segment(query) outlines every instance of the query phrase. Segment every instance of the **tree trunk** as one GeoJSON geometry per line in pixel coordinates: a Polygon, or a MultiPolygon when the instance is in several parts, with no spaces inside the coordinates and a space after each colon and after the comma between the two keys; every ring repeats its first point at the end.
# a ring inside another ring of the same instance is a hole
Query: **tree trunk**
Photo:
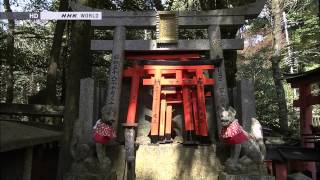
{"type": "Polygon", "coordinates": [[[164,9],[163,4],[162,6],[161,0],[154,0],[154,4],[155,8],[159,11],[163,11],[164,9]]]}
{"type": "MultiPolygon", "coordinates": [[[[57,21],[54,33],[54,37],[53,42],[50,53],[49,63],[47,75],[46,89],[47,91],[46,103],[49,104],[56,104],[58,103],[56,95],[57,75],[57,71],[59,60],[61,48],[62,39],[66,23],[66,21],[59,21],[61,20],[57,21]]],[[[60,0],[59,9],[59,11],[67,11],[68,5],[68,1],[60,0]]]]}
{"type": "MultiPolygon", "coordinates": [[[[7,63],[9,67],[9,72],[7,82],[6,101],[6,103],[11,103],[13,102],[14,92],[14,73],[13,75],[14,69],[15,60],[14,57],[14,36],[15,22],[12,18],[8,20],[9,24],[8,28],[7,45],[7,50],[6,48],[7,56],[7,63]]],[[[9,0],[4,0],[5,13],[6,12],[12,12],[10,5],[9,0]]]]}
{"type": "Polygon", "coordinates": [[[281,0],[272,0],[272,6],[273,28],[273,54],[271,59],[272,63],[272,69],[274,82],[276,90],[276,92],[278,100],[279,114],[279,118],[280,128],[284,134],[287,133],[288,129],[288,116],[287,118],[288,113],[285,94],[281,77],[281,72],[279,62],[280,64],[281,56],[281,14],[283,1],[281,0]]]}
{"type": "MultiPolygon", "coordinates": [[[[62,147],[60,153],[57,179],[63,179],[63,175],[68,171],[72,162],[72,158],[70,153],[70,149],[73,131],[74,121],[78,118],[79,104],[80,83],[80,79],[91,76],[91,64],[89,56],[90,46],[90,21],[75,21],[72,27],[71,38],[71,51],[70,62],[69,66],[67,70],[66,79],[66,97],[65,101],[64,122],[62,142],[62,147]]],[[[80,3],[84,5],[88,5],[88,1],[81,0],[80,3]]]]}

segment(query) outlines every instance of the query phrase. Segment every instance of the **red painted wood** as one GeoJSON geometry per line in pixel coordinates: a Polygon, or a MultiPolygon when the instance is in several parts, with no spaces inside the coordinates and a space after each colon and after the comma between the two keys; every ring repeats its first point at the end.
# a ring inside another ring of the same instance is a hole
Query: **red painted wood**
{"type": "Polygon", "coordinates": [[[286,180],[287,178],[288,171],[287,166],[287,164],[278,162],[276,162],[275,165],[275,170],[274,168],[275,172],[276,180],[286,180]]]}
{"type": "MultiPolygon", "coordinates": [[[[311,134],[312,132],[310,125],[312,125],[312,106],[308,105],[307,101],[307,97],[311,95],[311,87],[310,85],[308,86],[302,86],[299,88],[299,92],[300,112],[300,132],[302,137],[302,134],[311,134]]],[[[301,142],[304,143],[305,148],[306,147],[313,147],[313,144],[301,142]]],[[[303,141],[303,138],[302,139],[303,141]]]]}
{"type": "Polygon", "coordinates": [[[135,126],[135,120],[137,107],[137,103],[139,90],[140,78],[139,74],[134,75],[136,76],[132,76],[131,84],[130,95],[128,111],[126,123],[126,126],[135,126]]]}
{"type": "Polygon", "coordinates": [[[166,100],[164,99],[161,100],[160,113],[160,119],[159,132],[159,136],[164,136],[165,134],[165,127],[166,111],[166,100]]]}
{"type": "MultiPolygon", "coordinates": [[[[187,86],[196,85],[198,83],[197,80],[197,79],[166,79],[162,78],[161,83],[162,81],[162,85],[182,86],[187,86]]],[[[212,85],[216,82],[212,79],[204,77],[202,80],[203,84],[206,85],[212,85]]],[[[143,85],[153,85],[154,80],[153,77],[150,79],[143,79],[143,85]]]]}
{"type": "Polygon", "coordinates": [[[133,53],[127,52],[126,55],[126,60],[176,60],[185,59],[189,60],[193,59],[200,59],[201,57],[201,56],[200,52],[173,52],[175,53],[169,52],[162,52],[162,54],[160,54],[157,52],[151,53],[153,52],[147,51],[149,52],[142,52],[138,53],[138,52],[133,53]]]}
{"type": "Polygon", "coordinates": [[[172,106],[170,105],[169,104],[166,108],[166,117],[165,126],[166,126],[165,130],[165,134],[166,136],[171,135],[172,125],[172,106]]]}
{"type": "Polygon", "coordinates": [[[143,69],[146,70],[162,69],[163,70],[194,70],[198,69],[207,70],[214,69],[214,66],[212,65],[204,65],[188,66],[172,66],[156,65],[144,65],[143,69]]]}
{"type": "Polygon", "coordinates": [[[194,123],[195,127],[195,131],[196,135],[200,135],[199,124],[198,110],[197,101],[197,94],[195,90],[193,90],[192,93],[192,99],[193,115],[194,123]]]}
{"type": "Polygon", "coordinates": [[[313,105],[320,104],[320,96],[316,96],[310,95],[306,97],[304,97],[306,102],[304,102],[300,102],[300,100],[294,100],[293,105],[295,107],[305,106],[304,105],[304,103],[305,103],[306,107],[307,106],[313,105]]]}
{"type": "Polygon", "coordinates": [[[133,67],[135,68],[131,67],[129,67],[124,70],[123,75],[124,77],[128,77],[137,76],[135,75],[143,76],[144,73],[142,68],[138,66],[133,67]]]}
{"type": "Polygon", "coordinates": [[[184,126],[186,131],[193,131],[194,129],[193,119],[192,114],[192,105],[191,101],[190,94],[191,93],[188,87],[187,86],[183,86],[182,90],[183,98],[183,102],[184,118],[185,126],[184,126]]]}
{"type": "MultiPolygon", "coordinates": [[[[300,129],[301,137],[302,137],[302,134],[311,134],[312,132],[311,128],[312,122],[312,107],[308,102],[308,97],[312,96],[311,95],[311,85],[306,85],[308,86],[300,86],[299,89],[299,102],[300,108],[300,129]]],[[[314,162],[306,162],[302,164],[307,171],[308,169],[311,173],[312,171],[313,179],[316,180],[316,167],[314,162]]],[[[301,138],[304,147],[314,147],[314,144],[305,142],[305,138],[301,138]]]]}
{"type": "Polygon", "coordinates": [[[268,174],[273,175],[274,177],[273,169],[273,165],[272,160],[265,160],[264,162],[267,168],[268,172],[268,174]]]}
{"type": "Polygon", "coordinates": [[[156,136],[158,135],[159,127],[159,118],[160,104],[161,86],[161,73],[160,69],[157,69],[156,74],[155,72],[153,91],[153,95],[152,112],[151,129],[151,136],[156,136]]]}
{"type": "Polygon", "coordinates": [[[207,118],[205,101],[204,88],[204,83],[203,81],[204,77],[202,69],[197,69],[196,75],[197,81],[197,99],[198,111],[199,123],[199,127],[200,135],[203,136],[208,136],[208,129],[207,118]]]}

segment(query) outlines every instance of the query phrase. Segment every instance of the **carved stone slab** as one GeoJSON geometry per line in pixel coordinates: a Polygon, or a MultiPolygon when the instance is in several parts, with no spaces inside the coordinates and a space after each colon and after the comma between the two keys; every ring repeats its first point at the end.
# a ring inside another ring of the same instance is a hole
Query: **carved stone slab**
{"type": "Polygon", "coordinates": [[[110,120],[114,121],[114,127],[118,127],[119,106],[120,102],[120,98],[122,82],[123,65],[124,61],[124,53],[125,31],[125,27],[121,26],[119,26],[115,28],[114,37],[113,49],[112,54],[112,61],[109,70],[108,87],[107,94],[107,98],[105,106],[103,107],[102,116],[102,120],[110,120]]]}
{"type": "Polygon", "coordinates": [[[74,129],[74,131],[79,131],[79,135],[81,135],[80,140],[81,143],[86,143],[93,144],[92,139],[92,129],[94,121],[93,116],[94,118],[94,87],[94,80],[90,78],[85,78],[87,79],[81,79],[80,82],[80,88],[79,109],[79,113],[80,129],[74,129]]]}
{"type": "MultiPolygon", "coordinates": [[[[213,92],[214,104],[214,111],[216,115],[216,122],[218,130],[219,133],[221,129],[221,124],[220,111],[222,107],[227,108],[229,103],[229,99],[228,95],[226,77],[225,69],[224,60],[222,60],[220,66],[216,67],[213,73],[213,78],[215,78],[216,82],[213,89],[214,93],[213,92]]],[[[223,58],[223,51],[221,43],[221,36],[220,27],[218,26],[209,26],[208,31],[211,46],[210,53],[210,58],[212,59],[219,58],[223,58]]]]}
{"type": "Polygon", "coordinates": [[[251,130],[251,118],[256,117],[256,107],[254,93],[254,85],[252,80],[242,80],[238,82],[237,83],[237,89],[238,103],[238,107],[239,117],[241,121],[242,125],[247,132],[250,132],[251,130]]]}

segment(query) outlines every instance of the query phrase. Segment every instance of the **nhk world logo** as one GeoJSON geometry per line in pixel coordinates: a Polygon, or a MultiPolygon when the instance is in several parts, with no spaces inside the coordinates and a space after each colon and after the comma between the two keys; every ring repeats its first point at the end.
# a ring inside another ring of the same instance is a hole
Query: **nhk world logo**
{"type": "Polygon", "coordinates": [[[26,20],[101,20],[102,18],[102,12],[86,12],[88,11],[82,12],[57,12],[46,11],[42,12],[7,12],[1,12],[0,15],[0,19],[7,19],[26,20]]]}

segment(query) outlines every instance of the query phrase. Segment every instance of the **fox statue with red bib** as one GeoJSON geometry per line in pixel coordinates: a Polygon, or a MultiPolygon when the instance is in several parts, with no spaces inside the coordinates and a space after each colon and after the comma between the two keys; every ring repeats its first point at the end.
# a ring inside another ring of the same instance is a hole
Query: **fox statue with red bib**
{"type": "Polygon", "coordinates": [[[262,164],[266,153],[266,149],[263,140],[262,127],[258,120],[254,118],[251,118],[251,133],[246,132],[235,117],[236,113],[235,109],[229,106],[228,110],[222,109],[221,114],[221,120],[222,128],[220,133],[220,137],[228,144],[234,145],[231,152],[231,156],[226,162],[226,169],[231,172],[239,172],[244,171],[245,168],[251,164],[262,164]]]}

